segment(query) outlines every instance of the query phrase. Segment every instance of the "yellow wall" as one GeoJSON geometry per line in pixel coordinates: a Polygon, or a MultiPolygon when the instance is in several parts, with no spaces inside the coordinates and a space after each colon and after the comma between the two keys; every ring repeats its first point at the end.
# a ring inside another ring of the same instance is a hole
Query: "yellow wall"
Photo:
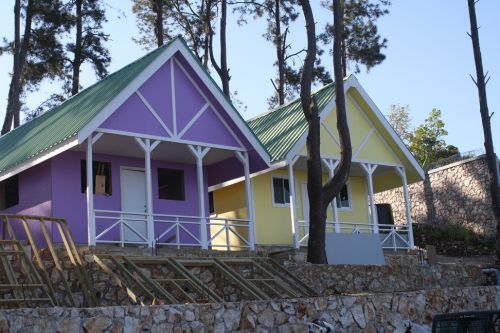
{"type": "MultiPolygon", "coordinates": [[[[274,170],[262,175],[252,178],[252,184],[254,195],[256,234],[256,244],[293,244],[291,214],[289,206],[282,207],[273,204],[272,191],[272,175],[288,176],[287,170],[274,170]]],[[[246,218],[246,207],[244,182],[236,184],[214,191],[214,201],[216,212],[216,216],[230,218],[246,218]]],[[[366,182],[364,177],[350,177],[351,195],[352,208],[338,211],[339,220],[343,222],[369,223],[366,182]]],[[[304,220],[301,184],[307,182],[306,171],[295,171],[296,212],[298,221],[304,220]]],[[[327,220],[333,221],[332,210],[327,209],[327,220]]],[[[303,228],[299,229],[299,235],[303,236],[303,228]]],[[[219,238],[218,241],[225,245],[223,238],[219,238]]],[[[326,173],[323,180],[327,180],[326,173]]],[[[215,228],[210,232],[216,232],[215,228]]]]}
{"type": "MultiPolygon", "coordinates": [[[[239,233],[243,238],[248,240],[248,228],[239,226],[245,224],[239,221],[231,221],[231,219],[247,219],[246,195],[245,193],[244,182],[239,182],[239,183],[214,191],[214,203],[215,213],[210,216],[213,218],[221,218],[228,219],[228,223],[234,225],[231,229],[235,232],[239,233]]],[[[226,234],[223,230],[211,243],[215,245],[227,245],[226,234]]],[[[234,246],[247,245],[231,232],[229,234],[230,244],[234,246]]],[[[211,238],[224,227],[221,225],[211,225],[210,230],[211,238]]],[[[211,224],[215,223],[220,224],[225,222],[222,220],[211,219],[211,224]]],[[[214,249],[226,249],[223,247],[214,247],[214,249]]]]}
{"type": "MultiPolygon", "coordinates": [[[[403,165],[407,171],[408,182],[418,181],[420,177],[398,146],[357,91],[351,88],[347,93],[346,102],[354,162],[371,162],[388,165],[403,165]]],[[[289,207],[278,207],[272,204],[272,175],[288,175],[287,170],[280,169],[252,178],[255,210],[256,234],[256,244],[293,244],[291,216],[289,207]]],[[[246,217],[246,207],[244,183],[240,183],[215,191],[214,199],[218,215],[232,218],[237,217],[246,217]]],[[[366,177],[349,177],[351,187],[352,205],[352,210],[340,210],[338,215],[340,222],[369,223],[366,177]]],[[[321,132],[321,153],[323,157],[334,158],[340,158],[340,148],[338,143],[338,132],[336,128],[336,113],[333,109],[322,121],[321,132]]],[[[374,192],[401,186],[401,178],[394,172],[373,176],[374,192]]],[[[295,188],[298,220],[303,220],[301,184],[306,182],[306,171],[295,171],[295,188]]],[[[304,145],[299,151],[301,155],[306,155],[306,148],[304,145]]],[[[333,220],[331,209],[328,209],[328,220],[333,220]]],[[[299,235],[303,234],[300,229],[299,235]]]]}

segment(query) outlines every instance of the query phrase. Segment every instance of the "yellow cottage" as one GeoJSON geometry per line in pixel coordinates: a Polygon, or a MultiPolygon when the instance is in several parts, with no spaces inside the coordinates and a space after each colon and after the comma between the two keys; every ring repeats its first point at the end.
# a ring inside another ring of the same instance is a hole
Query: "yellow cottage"
{"type": "MultiPolygon", "coordinates": [[[[407,184],[423,180],[424,172],[407,148],[359,83],[355,76],[351,75],[344,80],[348,121],[350,130],[353,154],[349,180],[339,196],[333,201],[327,217],[327,232],[366,232],[379,233],[383,248],[400,249],[413,248],[413,241],[407,184]],[[395,226],[387,207],[375,207],[374,193],[403,185],[406,204],[407,224],[395,226]]],[[[248,124],[271,155],[272,163],[268,169],[250,175],[253,209],[255,246],[306,246],[308,234],[308,204],[306,166],[306,146],[307,126],[301,107],[300,98],[287,104],[249,120],[248,124]]],[[[321,150],[325,182],[332,175],[340,158],[340,149],[336,121],[334,84],[330,84],[313,93],[320,113],[321,129],[321,150]]],[[[209,187],[213,202],[211,217],[238,220],[252,219],[248,216],[246,192],[244,178],[239,178],[209,187]]],[[[246,237],[238,237],[239,230],[235,221],[232,237],[218,240],[221,245],[230,242],[232,247],[246,237]]]]}

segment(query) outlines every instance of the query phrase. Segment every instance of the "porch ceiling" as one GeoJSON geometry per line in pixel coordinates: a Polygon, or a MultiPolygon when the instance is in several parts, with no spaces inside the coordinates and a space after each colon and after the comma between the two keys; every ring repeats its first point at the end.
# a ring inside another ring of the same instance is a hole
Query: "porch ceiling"
{"type": "MultiPolygon", "coordinates": [[[[144,152],[134,138],[130,137],[111,134],[105,134],[93,145],[93,153],[144,159],[144,152]]],[[[151,154],[152,159],[170,162],[192,164],[196,164],[196,160],[186,145],[172,142],[161,142],[151,154]]],[[[203,165],[210,165],[235,156],[233,151],[212,148],[203,159],[203,165]]],[[[73,148],[72,150],[81,151],[86,151],[86,142],[73,148]]]]}

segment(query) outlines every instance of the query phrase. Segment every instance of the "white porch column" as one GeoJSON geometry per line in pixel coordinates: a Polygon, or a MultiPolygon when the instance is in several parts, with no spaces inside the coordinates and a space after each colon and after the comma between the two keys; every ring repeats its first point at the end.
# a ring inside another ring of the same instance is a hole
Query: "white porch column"
{"type": "Polygon", "coordinates": [[[145,153],[145,160],[146,194],[146,203],[147,225],[147,231],[148,247],[155,247],[154,222],[153,217],[152,190],[152,180],[151,159],[151,155],[152,151],[156,148],[160,141],[154,141],[152,144],[150,139],[143,140],[139,138],[134,138],[137,142],[143,149],[145,153]]]}
{"type": "Polygon", "coordinates": [[[379,232],[378,221],[377,214],[374,202],[373,181],[372,177],[374,172],[377,167],[377,165],[361,163],[361,165],[365,171],[365,172],[367,176],[369,192],[370,219],[374,229],[374,233],[378,234],[379,232]]]}
{"type": "Polygon", "coordinates": [[[397,173],[398,173],[402,180],[404,199],[405,200],[406,216],[408,231],[408,236],[411,249],[412,248],[414,247],[413,229],[412,227],[411,212],[410,201],[409,196],[406,175],[404,167],[395,167],[397,173]]]}
{"type": "Polygon", "coordinates": [[[205,193],[203,177],[203,157],[207,154],[210,149],[209,147],[204,147],[188,145],[189,148],[193,155],[196,159],[197,169],[197,177],[199,201],[200,228],[201,243],[202,249],[208,249],[207,223],[206,217],[205,206],[205,193]]]}
{"type": "MultiPolygon", "coordinates": [[[[336,197],[332,200],[331,205],[332,211],[333,221],[335,224],[335,233],[340,233],[340,227],[338,218],[337,203],[337,199],[336,197]]],[[[323,163],[325,164],[328,169],[330,178],[333,178],[334,176],[335,169],[339,163],[339,161],[326,158],[322,158],[323,163]]]]}
{"type": "Polygon", "coordinates": [[[255,249],[255,228],[254,211],[253,194],[250,175],[249,163],[248,152],[241,152],[237,151],[236,154],[237,157],[243,165],[245,178],[245,186],[247,205],[247,210],[248,214],[247,214],[249,222],[249,237],[250,249],[253,250],[255,249]]]}
{"type": "MultiPolygon", "coordinates": [[[[300,244],[298,230],[298,225],[296,213],[296,200],[294,175],[293,171],[293,167],[297,160],[298,160],[299,156],[293,156],[288,163],[289,185],[290,202],[291,222],[294,246],[295,248],[299,248],[300,244]]],[[[304,217],[304,220],[307,221],[307,217],[304,217]]]]}
{"type": "Polygon", "coordinates": [[[103,134],[102,133],[98,133],[95,135],[91,134],[87,139],[86,164],[86,175],[87,185],[86,189],[87,211],[88,235],[88,246],[96,246],[96,227],[95,223],[94,200],[93,185],[94,181],[93,176],[93,144],[99,140],[103,134]]]}

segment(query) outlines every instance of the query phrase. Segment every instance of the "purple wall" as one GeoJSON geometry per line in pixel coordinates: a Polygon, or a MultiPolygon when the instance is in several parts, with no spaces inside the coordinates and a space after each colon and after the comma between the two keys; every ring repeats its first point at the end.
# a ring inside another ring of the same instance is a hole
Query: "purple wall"
{"type": "MultiPolygon", "coordinates": [[[[85,159],[85,153],[81,152],[68,151],[54,158],[52,165],[52,172],[53,200],[52,211],[55,216],[66,218],[77,243],[87,243],[87,225],[86,194],[81,192],[80,161],[85,159]]],[[[196,165],[156,161],[152,161],[153,210],[155,214],[198,216],[198,199],[196,165]],[[158,183],[157,172],[158,168],[184,169],[185,187],[185,201],[158,199],[158,183]]],[[[120,167],[144,168],[144,160],[140,159],[106,155],[94,154],[94,161],[111,162],[112,190],[112,195],[94,195],[94,208],[121,211],[121,200],[120,167]]],[[[208,205],[207,181],[205,175],[205,182],[204,186],[206,195],[205,201],[208,205]]]]}
{"type": "MultiPolygon", "coordinates": [[[[180,62],[188,74],[175,62],[173,67],[175,80],[176,120],[177,132],[181,133],[186,126],[204,106],[207,102],[204,95],[213,107],[208,107],[190,128],[183,134],[181,138],[189,141],[214,144],[233,147],[240,147],[231,130],[248,150],[253,150],[252,146],[216,99],[198,77],[181,55],[177,54],[175,58],[180,62]],[[202,93],[194,86],[193,80],[200,89],[202,93]],[[226,124],[232,130],[227,129],[226,124]]],[[[99,127],[108,129],[166,137],[170,137],[168,133],[159,123],[135,93],[129,98],[99,127]],[[135,119],[141,119],[140,123],[135,119]]],[[[156,112],[168,129],[173,132],[174,115],[173,114],[171,86],[171,59],[138,89],[142,95],[156,112]]]]}
{"type": "MultiPolygon", "coordinates": [[[[52,216],[51,199],[52,188],[50,179],[51,175],[50,160],[19,173],[19,204],[2,211],[3,213],[7,213],[29,215],[48,216],[52,216]]],[[[37,241],[41,241],[44,244],[42,233],[38,222],[28,221],[37,241]]],[[[26,239],[24,229],[18,221],[13,221],[12,225],[17,238],[22,239],[26,239]]],[[[51,225],[47,224],[49,231],[51,231],[51,225]]]]}

